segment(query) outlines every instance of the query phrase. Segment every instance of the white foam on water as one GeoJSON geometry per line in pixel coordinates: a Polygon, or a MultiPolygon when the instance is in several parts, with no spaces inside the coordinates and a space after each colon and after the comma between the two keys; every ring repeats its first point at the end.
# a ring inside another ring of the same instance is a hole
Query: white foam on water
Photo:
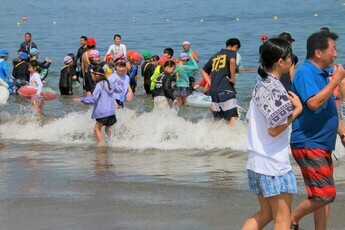
{"type": "MultiPolygon", "coordinates": [[[[118,147],[130,149],[149,149],[151,148],[169,150],[170,149],[199,149],[230,148],[234,150],[241,150],[245,151],[246,147],[247,133],[247,127],[239,121],[234,127],[229,127],[222,122],[216,123],[208,119],[203,119],[196,122],[189,121],[182,117],[179,117],[174,109],[168,110],[156,110],[138,115],[134,110],[126,109],[116,110],[116,114],[118,122],[112,127],[112,135],[109,145],[112,147],[118,147]]],[[[10,121],[0,125],[0,137],[5,139],[24,140],[37,140],[45,142],[96,145],[96,139],[93,132],[95,121],[91,119],[91,109],[86,112],[72,112],[63,117],[54,119],[45,119],[43,124],[32,114],[19,115],[12,116],[10,121]]],[[[106,137],[105,132],[102,136],[106,137]]]]}
{"type": "MultiPolygon", "coordinates": [[[[112,136],[108,142],[106,136],[103,130],[104,141],[110,146],[123,148],[143,150],[152,148],[165,150],[182,149],[229,149],[242,151],[246,151],[247,133],[247,125],[238,120],[234,127],[229,127],[223,122],[215,123],[209,119],[201,119],[195,122],[190,121],[177,115],[177,111],[173,109],[165,110],[156,110],[149,112],[138,114],[133,110],[125,108],[126,109],[116,110],[117,122],[112,128],[112,136]]],[[[44,142],[74,144],[82,144],[88,146],[97,145],[93,130],[95,121],[91,119],[92,108],[85,112],[72,112],[63,117],[57,118],[45,118],[43,123],[32,114],[18,115],[10,115],[6,113],[0,113],[0,116],[6,117],[5,122],[0,125],[0,137],[4,139],[21,140],[38,140],[44,142]]],[[[345,155],[343,149],[344,149],[339,139],[337,139],[336,147],[334,154],[338,159],[345,155]]]]}

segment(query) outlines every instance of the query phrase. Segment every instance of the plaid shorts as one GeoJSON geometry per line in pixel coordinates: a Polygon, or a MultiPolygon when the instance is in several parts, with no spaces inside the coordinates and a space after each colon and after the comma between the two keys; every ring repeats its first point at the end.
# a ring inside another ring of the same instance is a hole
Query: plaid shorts
{"type": "Polygon", "coordinates": [[[251,170],[247,170],[250,191],[257,195],[257,194],[261,194],[265,197],[270,197],[279,195],[281,193],[297,193],[297,185],[294,173],[291,171],[283,175],[279,176],[270,176],[258,173],[255,172],[251,170]]]}

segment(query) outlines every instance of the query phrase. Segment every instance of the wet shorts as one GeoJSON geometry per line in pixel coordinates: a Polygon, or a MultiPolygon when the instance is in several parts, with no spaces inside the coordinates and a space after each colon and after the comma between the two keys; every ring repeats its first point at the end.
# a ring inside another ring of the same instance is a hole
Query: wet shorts
{"type": "Polygon", "coordinates": [[[309,199],[315,200],[319,200],[329,202],[333,202],[335,198],[336,194],[336,190],[333,177],[333,165],[332,160],[331,151],[318,149],[307,149],[292,149],[292,154],[294,158],[298,164],[301,170],[304,180],[309,199]]]}
{"type": "Polygon", "coordinates": [[[255,172],[251,170],[247,170],[247,174],[248,178],[250,191],[257,195],[257,194],[261,194],[265,197],[269,197],[276,196],[282,193],[297,193],[297,186],[295,176],[293,172],[291,171],[283,175],[279,176],[270,176],[258,173],[255,172]]]}
{"type": "Polygon", "coordinates": [[[114,125],[117,121],[116,117],[117,116],[113,115],[111,116],[110,116],[102,118],[96,119],[96,121],[102,123],[104,127],[105,126],[110,126],[114,125]]]}
{"type": "Polygon", "coordinates": [[[189,94],[189,87],[176,87],[175,92],[175,96],[178,97],[188,96],[189,94]]]}
{"type": "Polygon", "coordinates": [[[224,119],[229,121],[232,117],[238,117],[237,108],[237,102],[236,97],[234,92],[230,90],[226,90],[216,94],[211,94],[212,102],[211,107],[213,111],[213,115],[215,120],[219,120],[224,119]]]}

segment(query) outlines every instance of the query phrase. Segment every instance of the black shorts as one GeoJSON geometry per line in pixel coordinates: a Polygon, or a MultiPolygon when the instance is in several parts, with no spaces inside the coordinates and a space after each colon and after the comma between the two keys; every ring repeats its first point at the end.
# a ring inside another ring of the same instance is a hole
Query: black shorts
{"type": "Polygon", "coordinates": [[[102,123],[104,127],[105,126],[110,126],[114,125],[117,121],[116,117],[117,116],[113,115],[111,116],[110,116],[102,118],[96,119],[96,121],[102,123]]]}
{"type": "Polygon", "coordinates": [[[238,117],[237,106],[236,93],[230,90],[226,90],[215,94],[211,94],[212,102],[211,107],[213,111],[213,115],[215,120],[220,120],[222,119],[229,120],[233,117],[238,117]]]}

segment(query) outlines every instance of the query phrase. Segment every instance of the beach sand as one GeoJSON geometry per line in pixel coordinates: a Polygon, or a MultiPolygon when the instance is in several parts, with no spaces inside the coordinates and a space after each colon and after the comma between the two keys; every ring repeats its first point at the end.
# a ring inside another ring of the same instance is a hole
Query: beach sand
{"type": "MultiPolygon", "coordinates": [[[[56,191],[51,194],[45,193],[38,196],[14,196],[1,202],[0,213],[1,230],[24,229],[28,230],[45,229],[163,229],[171,229],[175,230],[182,229],[212,229],[216,230],[231,229],[240,229],[244,221],[259,208],[255,196],[246,191],[241,191],[227,188],[201,187],[182,185],[124,182],[72,181],[71,181],[63,186],[60,191],[56,191]]],[[[345,228],[344,223],[345,201],[344,196],[338,196],[332,207],[328,228],[334,230],[345,228]]],[[[313,229],[312,216],[309,215],[300,222],[301,229],[313,229]]],[[[293,206],[294,208],[305,196],[301,194],[295,196],[293,206]]],[[[272,223],[265,229],[273,229],[272,223]]]]}

